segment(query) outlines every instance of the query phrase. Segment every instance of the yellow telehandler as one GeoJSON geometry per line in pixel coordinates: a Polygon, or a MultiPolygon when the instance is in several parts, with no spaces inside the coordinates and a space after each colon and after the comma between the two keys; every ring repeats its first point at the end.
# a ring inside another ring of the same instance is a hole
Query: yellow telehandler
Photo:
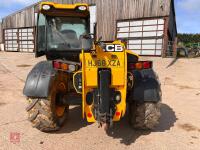
{"type": "Polygon", "coordinates": [[[34,127],[44,132],[57,131],[64,124],[69,112],[69,106],[76,105],[81,105],[82,109],[82,117],[92,123],[96,122],[101,126],[111,127],[114,122],[118,121],[128,113],[130,123],[133,128],[144,129],[151,129],[158,124],[160,116],[160,111],[159,104],[161,100],[161,93],[160,84],[156,75],[152,68],[153,64],[151,61],[139,61],[139,56],[126,48],[126,43],[122,41],[118,40],[111,42],[102,41],[100,37],[97,41],[96,34],[90,35],[90,14],[88,4],[59,4],[51,2],[41,2],[38,16],[36,40],[36,57],[46,56],[47,60],[37,63],[28,75],[23,92],[23,94],[27,97],[29,104],[27,108],[28,115],[28,119],[34,127]]]}

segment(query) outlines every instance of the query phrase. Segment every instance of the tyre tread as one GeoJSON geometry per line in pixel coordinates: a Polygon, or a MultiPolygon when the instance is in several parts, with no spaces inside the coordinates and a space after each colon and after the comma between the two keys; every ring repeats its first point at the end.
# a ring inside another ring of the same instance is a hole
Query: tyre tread
{"type": "Polygon", "coordinates": [[[26,109],[28,113],[28,119],[32,124],[33,127],[36,128],[41,131],[46,132],[56,131],[61,127],[54,121],[53,117],[53,114],[49,106],[50,106],[50,102],[47,100],[43,99],[39,99],[35,100],[36,99],[31,99],[31,103],[27,108],[29,109],[26,109]]]}

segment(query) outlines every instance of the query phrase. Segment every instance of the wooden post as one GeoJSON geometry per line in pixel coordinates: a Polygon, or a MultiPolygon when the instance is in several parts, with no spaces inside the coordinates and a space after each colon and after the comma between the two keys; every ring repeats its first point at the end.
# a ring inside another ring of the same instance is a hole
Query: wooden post
{"type": "Polygon", "coordinates": [[[165,17],[164,20],[165,20],[164,27],[164,37],[163,48],[162,57],[165,58],[166,56],[166,54],[168,46],[168,39],[169,41],[168,33],[169,21],[169,17],[165,17]]]}
{"type": "Polygon", "coordinates": [[[17,30],[17,34],[16,32],[17,36],[17,43],[18,45],[17,52],[20,52],[20,40],[19,31],[19,27],[17,30]]]}
{"type": "Polygon", "coordinates": [[[173,57],[176,58],[177,56],[177,46],[178,38],[176,36],[173,44],[173,57]]]}
{"type": "Polygon", "coordinates": [[[3,39],[4,47],[4,51],[6,51],[6,43],[5,40],[6,42],[5,37],[5,29],[3,29],[3,39]]]}
{"type": "Polygon", "coordinates": [[[37,45],[36,40],[37,33],[36,35],[37,31],[37,27],[35,25],[33,28],[33,41],[34,47],[33,52],[36,52],[36,43],[37,45]]]}

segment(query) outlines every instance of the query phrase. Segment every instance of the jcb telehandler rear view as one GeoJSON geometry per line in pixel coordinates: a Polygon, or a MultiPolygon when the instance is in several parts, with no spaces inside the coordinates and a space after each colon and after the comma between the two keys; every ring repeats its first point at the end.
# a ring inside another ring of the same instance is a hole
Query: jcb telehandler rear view
{"type": "Polygon", "coordinates": [[[126,48],[126,44],[119,40],[108,42],[97,40],[95,33],[93,39],[90,33],[90,12],[87,4],[75,4],[71,5],[65,4],[58,4],[50,2],[41,2],[40,9],[38,17],[36,43],[36,57],[46,55],[47,61],[43,61],[37,64],[28,75],[23,93],[27,97],[29,104],[27,108],[28,118],[34,127],[42,131],[46,132],[58,130],[64,124],[69,112],[69,106],[74,105],[82,105],[82,117],[87,119],[88,122],[97,122],[100,126],[105,125],[108,127],[112,126],[113,122],[119,121],[127,113],[129,116],[130,123],[133,128],[146,129],[151,129],[157,125],[160,117],[160,112],[159,103],[161,100],[161,93],[160,84],[157,77],[152,68],[153,65],[151,61],[139,61],[139,56],[126,48]]]}

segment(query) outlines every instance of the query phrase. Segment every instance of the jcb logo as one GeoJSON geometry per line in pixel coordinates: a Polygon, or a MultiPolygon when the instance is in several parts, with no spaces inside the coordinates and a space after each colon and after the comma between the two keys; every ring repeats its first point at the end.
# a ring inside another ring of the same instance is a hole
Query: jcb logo
{"type": "Polygon", "coordinates": [[[123,52],[123,47],[121,45],[117,45],[109,44],[110,45],[106,45],[106,47],[105,51],[108,52],[123,52]]]}

